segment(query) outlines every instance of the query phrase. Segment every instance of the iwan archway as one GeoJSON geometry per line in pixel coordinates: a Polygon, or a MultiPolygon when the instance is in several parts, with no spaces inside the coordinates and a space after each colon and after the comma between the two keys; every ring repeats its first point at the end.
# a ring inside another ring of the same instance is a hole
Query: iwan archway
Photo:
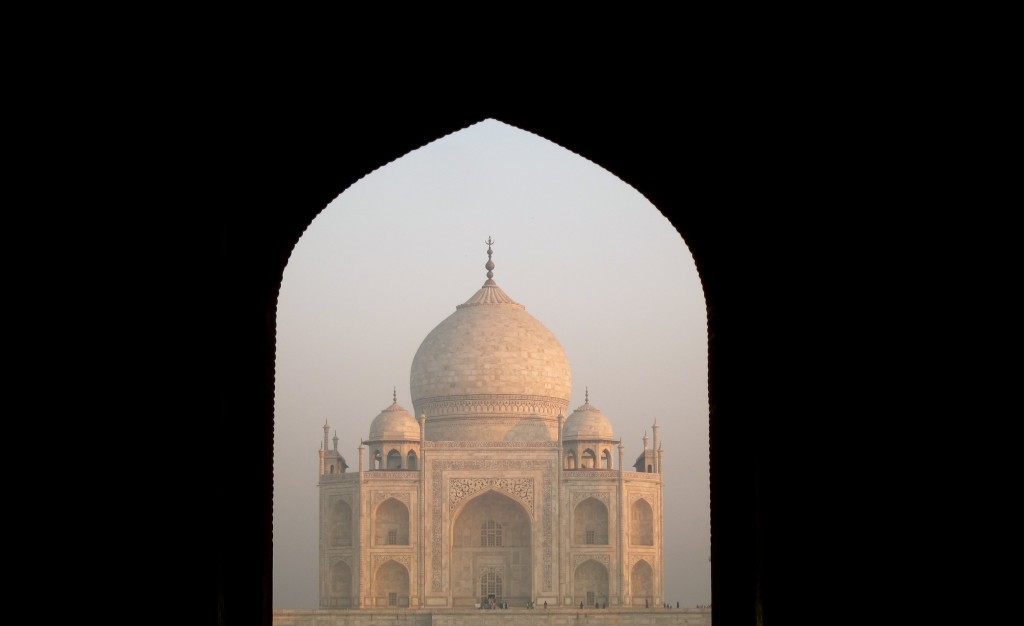
{"type": "Polygon", "coordinates": [[[449,569],[452,606],[459,607],[497,605],[525,606],[535,597],[533,586],[533,525],[529,514],[521,504],[509,496],[492,490],[473,498],[457,512],[451,535],[451,553],[449,569]]]}
{"type": "MultiPolygon", "coordinates": [[[[493,236],[495,272],[502,285],[556,333],[572,358],[575,381],[571,408],[584,404],[586,392],[614,423],[626,455],[620,462],[614,449],[582,448],[574,469],[611,472],[611,465],[631,467],[652,420],[660,423],[666,474],[693,482],[669,484],[665,513],[686,532],[673,534],[665,567],[686,563],[702,570],[709,588],[706,311],[693,260],[679,235],[647,200],[603,170],[557,146],[545,145],[545,157],[521,163],[502,181],[489,175],[510,170],[506,157],[550,142],[493,121],[463,130],[398,160],[353,185],[315,219],[295,248],[284,275],[278,307],[277,405],[275,519],[275,594],[303,579],[302,563],[316,556],[316,546],[304,540],[319,534],[312,526],[290,538],[283,533],[305,525],[316,493],[289,486],[287,480],[305,480],[301,464],[290,466],[288,459],[309,458],[309,429],[329,423],[350,471],[357,471],[357,448],[375,414],[389,401],[396,386],[399,403],[409,404],[408,390],[403,387],[412,353],[430,323],[441,319],[483,279],[483,240],[493,236]],[[499,143],[472,149],[457,170],[445,171],[432,148],[459,151],[474,131],[501,134],[499,143]],[[295,303],[317,294],[326,295],[305,318],[295,303]],[[550,164],[563,159],[578,166],[574,176],[561,175],[550,164]],[[283,415],[296,416],[303,426],[294,430],[283,415]],[[680,331],[680,319],[690,319],[692,326],[680,331]],[[664,402],[665,390],[672,389],[672,402],[664,402]],[[472,187],[477,180],[489,181],[483,188],[472,187]],[[629,363],[646,363],[644,368],[622,366],[629,363]],[[303,266],[314,271],[300,278],[303,266]]],[[[451,602],[479,602],[483,589],[499,589],[504,596],[520,597],[519,584],[497,570],[471,569],[463,589],[451,591],[451,602]]],[[[581,528],[581,541],[572,527],[556,549],[573,545],[613,545],[630,541],[629,533],[615,534],[606,526],[581,528]],[[608,542],[587,544],[587,530],[608,542]]],[[[388,447],[366,465],[397,473],[417,471],[427,461],[388,447]]],[[[410,595],[423,597],[434,572],[412,570],[410,595]]],[[[557,584],[568,584],[576,570],[558,560],[557,584]]],[[[624,572],[610,571],[611,586],[619,589],[624,572]]],[[[424,528],[409,528],[410,536],[430,539],[424,528]]],[[[609,518],[620,514],[611,500],[605,506],[609,518]]],[[[365,587],[371,573],[353,573],[365,587]]],[[[538,593],[535,579],[527,596],[538,593]]],[[[410,511],[411,524],[423,521],[410,511]]]]}

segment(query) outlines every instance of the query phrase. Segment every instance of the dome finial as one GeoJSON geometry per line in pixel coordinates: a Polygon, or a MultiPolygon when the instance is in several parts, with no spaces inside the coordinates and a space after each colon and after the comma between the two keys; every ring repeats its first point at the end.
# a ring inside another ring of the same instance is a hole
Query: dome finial
{"type": "Polygon", "coordinates": [[[585,387],[585,403],[589,403],[589,388],[587,387],[585,387]]]}
{"type": "Polygon", "coordinates": [[[493,242],[491,237],[489,236],[487,241],[485,242],[488,246],[487,252],[488,258],[485,268],[488,270],[487,275],[488,280],[493,278],[493,270],[495,266],[491,258],[492,254],[492,250],[491,245],[495,242],[493,242]]]}
{"type": "Polygon", "coordinates": [[[397,403],[397,394],[396,387],[393,387],[393,403],[397,403]]]}

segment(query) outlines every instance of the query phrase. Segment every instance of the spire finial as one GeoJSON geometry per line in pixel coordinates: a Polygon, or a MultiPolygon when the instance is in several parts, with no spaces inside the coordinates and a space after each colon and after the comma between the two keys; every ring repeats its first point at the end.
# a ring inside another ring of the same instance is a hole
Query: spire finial
{"type": "Polygon", "coordinates": [[[589,403],[589,388],[587,387],[585,387],[585,403],[589,403]]]}
{"type": "Polygon", "coordinates": [[[494,243],[491,237],[489,236],[487,241],[485,242],[488,246],[487,252],[488,260],[484,267],[487,269],[487,278],[492,280],[493,276],[493,270],[495,266],[491,258],[492,254],[492,250],[491,245],[494,243]]]}
{"type": "Polygon", "coordinates": [[[396,387],[393,387],[393,403],[397,403],[397,394],[396,387]]]}

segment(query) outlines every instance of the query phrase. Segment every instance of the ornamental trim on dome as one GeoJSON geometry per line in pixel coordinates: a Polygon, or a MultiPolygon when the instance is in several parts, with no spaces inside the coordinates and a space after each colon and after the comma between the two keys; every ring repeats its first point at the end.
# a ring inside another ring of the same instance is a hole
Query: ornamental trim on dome
{"type": "Polygon", "coordinates": [[[499,304],[507,304],[516,306],[525,309],[525,306],[512,300],[493,280],[493,270],[495,266],[491,258],[493,252],[491,246],[493,241],[490,236],[485,243],[489,246],[487,250],[488,260],[484,267],[487,269],[487,279],[481,289],[476,292],[471,298],[464,303],[456,306],[456,310],[468,306],[499,304]]]}
{"type": "Polygon", "coordinates": [[[443,416],[467,416],[482,417],[481,414],[510,415],[535,415],[542,416],[556,413],[565,408],[568,403],[563,399],[552,397],[527,396],[511,397],[502,397],[498,394],[476,396],[456,396],[425,398],[415,401],[416,406],[432,418],[437,419],[443,416]]]}
{"type": "Polygon", "coordinates": [[[468,300],[464,303],[456,306],[456,310],[470,306],[484,305],[503,304],[513,305],[525,309],[525,306],[511,299],[494,281],[489,279],[487,283],[468,300]]]}

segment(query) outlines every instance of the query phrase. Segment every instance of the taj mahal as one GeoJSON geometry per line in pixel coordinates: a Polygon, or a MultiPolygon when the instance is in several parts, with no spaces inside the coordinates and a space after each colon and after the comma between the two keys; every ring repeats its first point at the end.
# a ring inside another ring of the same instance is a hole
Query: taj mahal
{"type": "MultiPolygon", "coordinates": [[[[568,356],[554,334],[494,282],[493,240],[487,239],[486,282],[425,337],[414,356],[410,374],[411,411],[400,404],[397,391],[392,392],[392,404],[381,411],[358,446],[358,458],[346,460],[339,451],[339,436],[325,423],[319,458],[319,604],[322,609],[421,609],[560,608],[615,609],[663,606],[663,506],[662,451],[655,420],[638,456],[628,461],[610,418],[587,400],[570,412],[572,373],[568,356]]],[[[636,416],[624,416],[635,429],[636,416]]]]}

